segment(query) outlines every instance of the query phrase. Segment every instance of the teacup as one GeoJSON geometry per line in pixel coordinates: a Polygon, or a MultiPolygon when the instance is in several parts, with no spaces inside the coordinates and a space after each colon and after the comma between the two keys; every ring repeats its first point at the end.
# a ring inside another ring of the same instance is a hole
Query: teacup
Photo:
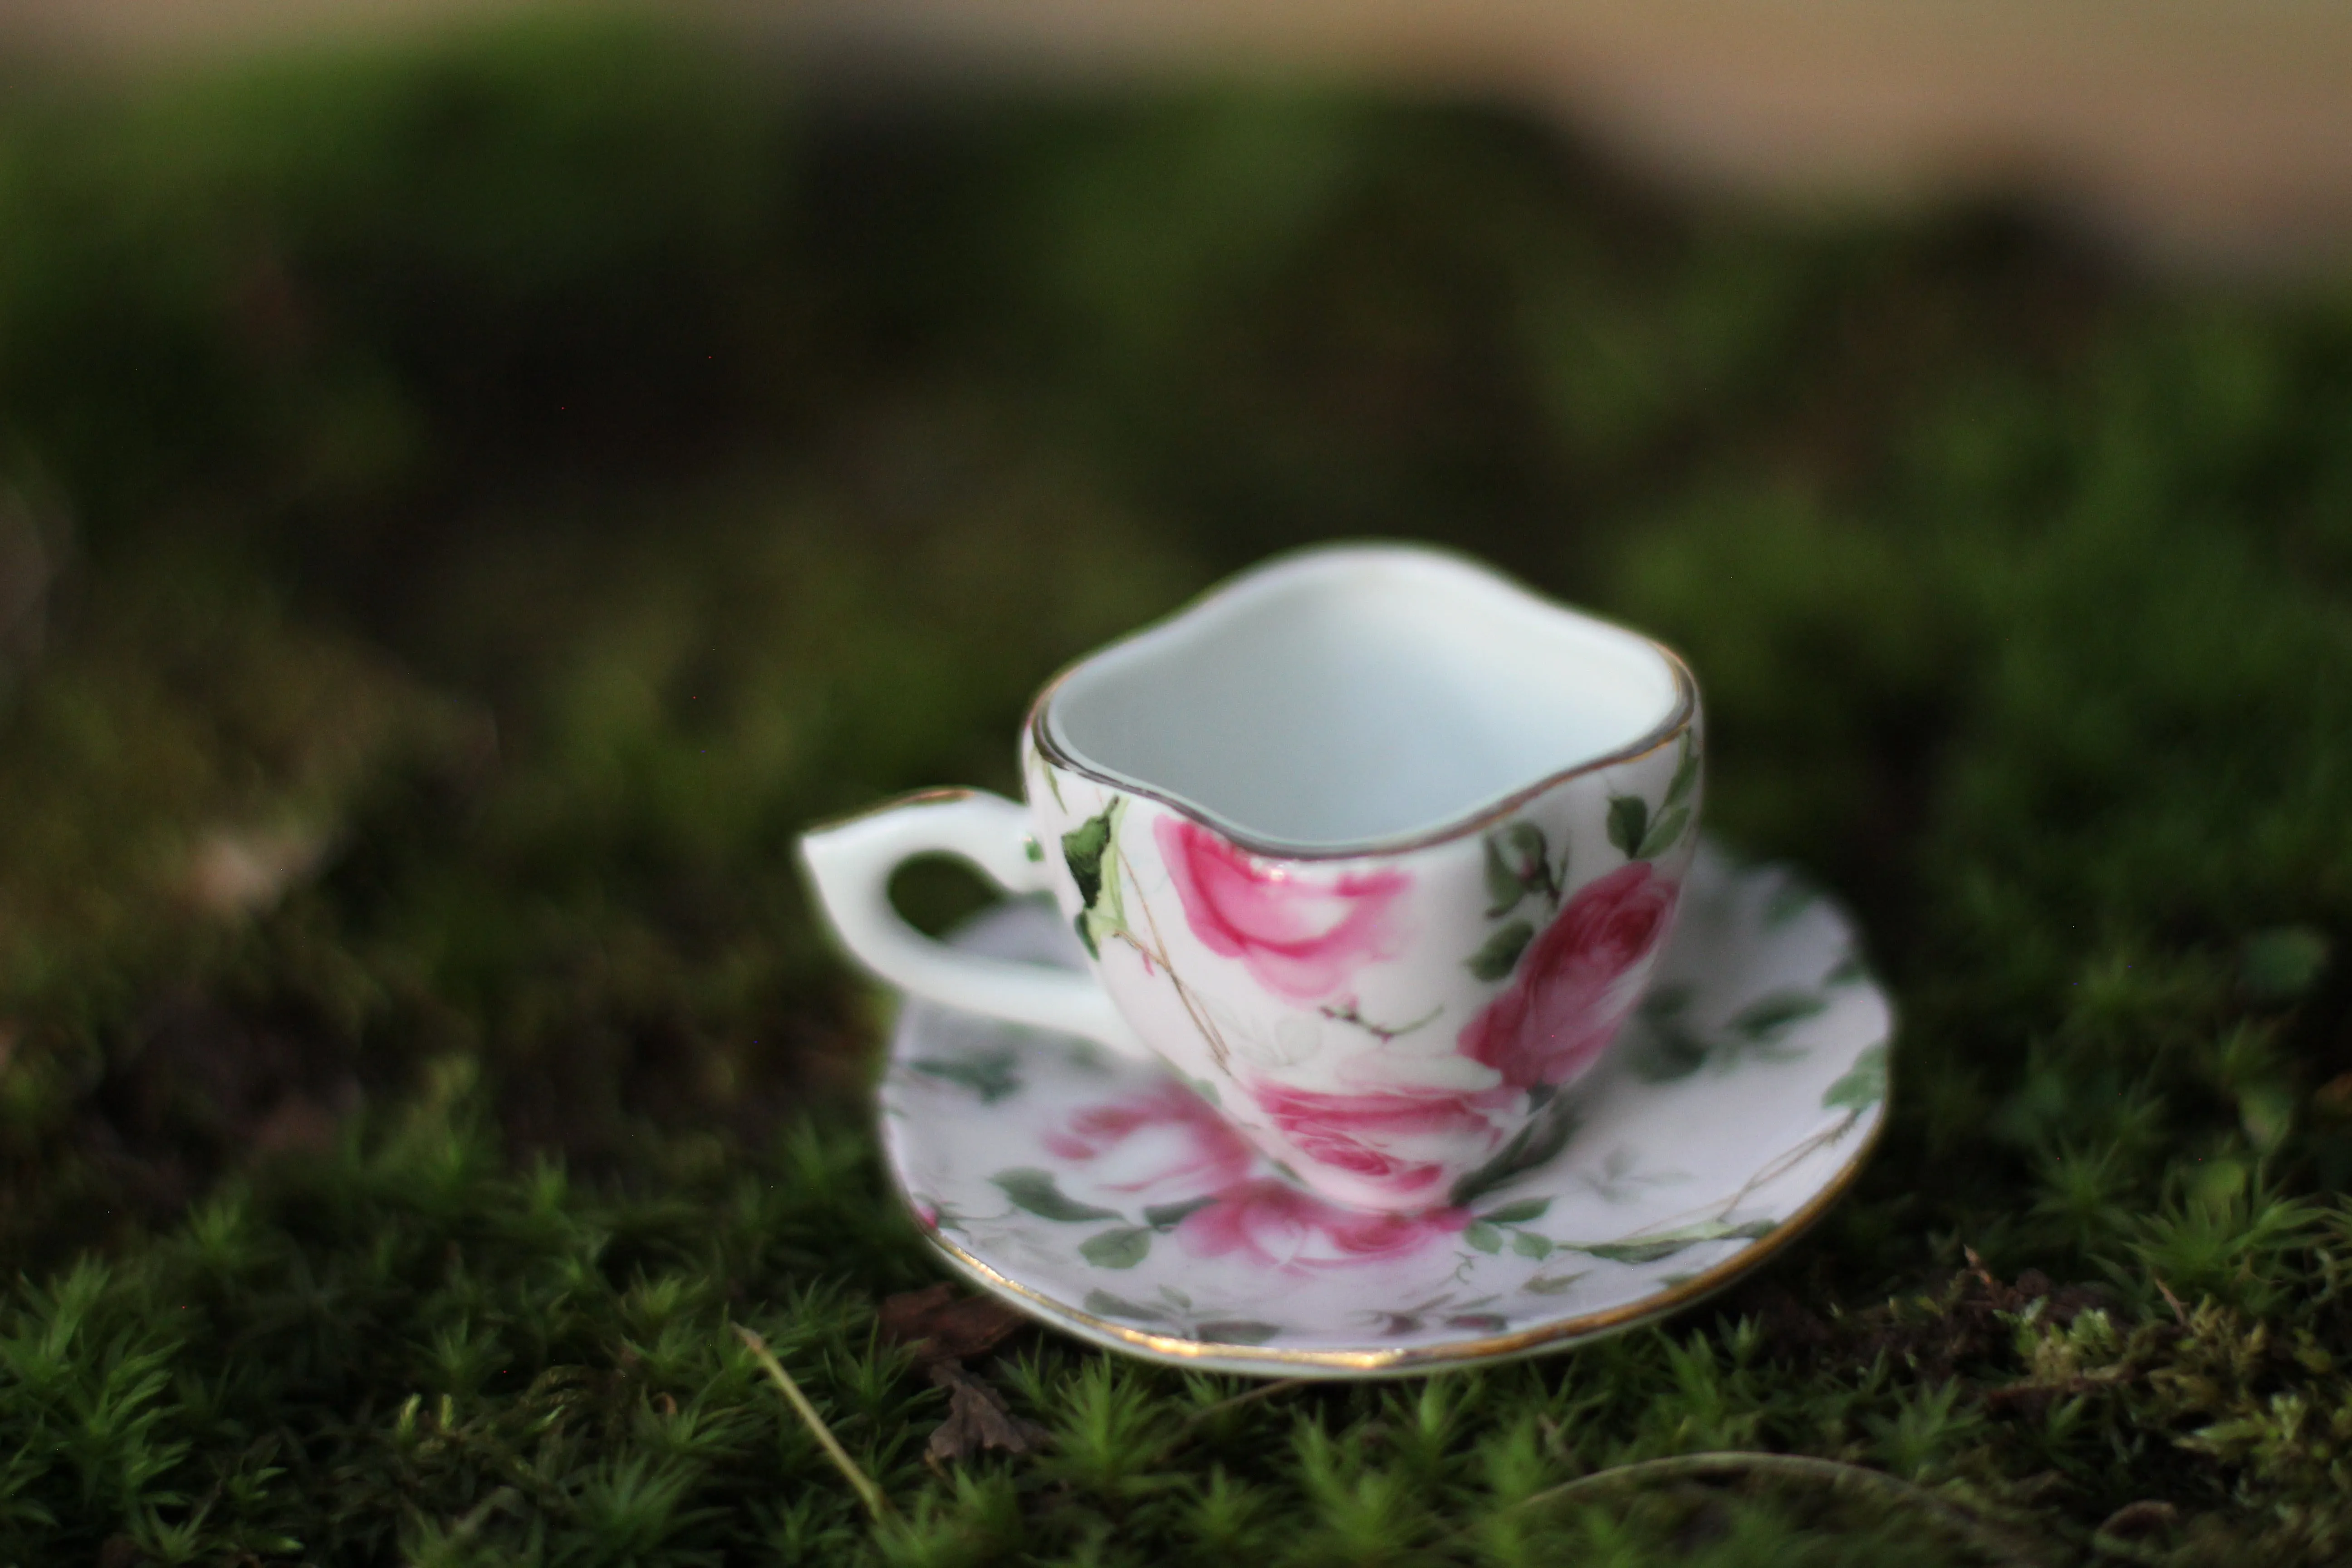
{"type": "Polygon", "coordinates": [[[1468,560],[1424,548],[1381,544],[1318,548],[1272,561],[1062,672],[1035,700],[1021,743],[1027,806],[969,789],[927,792],[806,834],[800,852],[823,904],[848,952],[908,994],[1003,1020],[1067,1033],[1171,1067],[1250,1141],[1322,1196],[1378,1210],[1412,1211],[1443,1205],[1541,1158],[1564,1125],[1546,1107],[1598,1062],[1641,996],[1665,943],[1696,835],[1701,762],[1700,702],[1684,662],[1649,638],[1543,600],[1468,560]],[[909,856],[942,852],[971,860],[1011,892],[1051,891],[1087,957],[1084,971],[969,954],[916,932],[889,905],[887,879],[909,856]]]}

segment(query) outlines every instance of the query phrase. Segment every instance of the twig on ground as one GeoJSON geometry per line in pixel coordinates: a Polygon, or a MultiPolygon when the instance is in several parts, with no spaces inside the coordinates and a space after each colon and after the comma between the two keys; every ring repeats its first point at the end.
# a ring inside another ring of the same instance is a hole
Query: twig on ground
{"type": "Polygon", "coordinates": [[[887,1496],[859,1467],[834,1436],[825,1422],[793,1379],[776,1358],[762,1337],[746,1325],[735,1324],[735,1331],[815,1437],[834,1465],[841,1471],[878,1524],[896,1516],[887,1496]]]}

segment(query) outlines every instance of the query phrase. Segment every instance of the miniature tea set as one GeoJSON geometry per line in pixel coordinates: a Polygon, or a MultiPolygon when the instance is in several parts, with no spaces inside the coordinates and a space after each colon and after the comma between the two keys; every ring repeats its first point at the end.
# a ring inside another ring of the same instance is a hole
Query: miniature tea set
{"type": "Polygon", "coordinates": [[[1284,1376],[1386,1375],[1553,1350],[1670,1311],[1725,1285],[1797,1236],[1853,1178],[1882,1127],[1892,1013],[1842,911],[1781,868],[1743,866],[1698,837],[1704,732],[1696,684],[1675,654],[1636,634],[1544,601],[1472,562],[1420,547],[1356,544],[1282,557],[1070,668],[1040,694],[1021,744],[1026,805],[972,791],[933,791],[807,834],[803,861],[843,945],[906,994],[879,1100],[888,1164],[923,1228],[951,1266],[1035,1317],[1102,1345],[1202,1369],[1284,1376]],[[914,854],[961,855],[1017,896],[940,942],[913,931],[887,902],[889,874],[914,854]]]}

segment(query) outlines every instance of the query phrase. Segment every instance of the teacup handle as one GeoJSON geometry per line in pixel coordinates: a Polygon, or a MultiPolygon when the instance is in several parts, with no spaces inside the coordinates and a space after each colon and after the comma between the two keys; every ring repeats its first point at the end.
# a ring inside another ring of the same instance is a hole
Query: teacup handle
{"type": "Polygon", "coordinates": [[[887,900],[887,882],[898,866],[918,854],[945,853],[971,861],[1009,893],[1051,891],[1049,867],[1033,857],[1027,813],[1015,803],[984,792],[943,789],[912,796],[845,822],[804,834],[799,841],[800,857],[832,926],[847,950],[877,975],[915,996],[1022,1025],[1076,1035],[1134,1058],[1152,1058],[1090,973],[977,955],[929,938],[907,923],[887,900]]]}

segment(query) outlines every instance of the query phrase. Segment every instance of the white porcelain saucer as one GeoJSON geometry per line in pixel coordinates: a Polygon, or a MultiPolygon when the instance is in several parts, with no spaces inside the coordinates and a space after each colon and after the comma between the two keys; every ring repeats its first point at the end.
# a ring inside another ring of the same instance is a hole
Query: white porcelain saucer
{"type": "MultiPolygon", "coordinates": [[[[1863,964],[1848,917],[1780,867],[1740,867],[1709,845],[1691,868],[1675,940],[1649,1000],[1598,1071],[1555,1101],[1554,1117],[1513,1152],[1521,1170],[1447,1209],[1414,1218],[1376,1215],[1318,1200],[1243,1143],[1175,1077],[1080,1043],[910,999],[900,1015],[880,1096],[884,1141],[893,1173],[932,1241],[961,1272],[1044,1321],[1108,1347],[1187,1366],[1273,1376],[1373,1377],[1530,1354],[1615,1331],[1691,1303],[1758,1265],[1825,1210],[1861,1167],[1883,1124],[1892,1008],[1863,964]]],[[[1024,901],[992,909],[953,939],[975,951],[1078,966],[1076,939],[1047,905],[1024,901]]]]}

